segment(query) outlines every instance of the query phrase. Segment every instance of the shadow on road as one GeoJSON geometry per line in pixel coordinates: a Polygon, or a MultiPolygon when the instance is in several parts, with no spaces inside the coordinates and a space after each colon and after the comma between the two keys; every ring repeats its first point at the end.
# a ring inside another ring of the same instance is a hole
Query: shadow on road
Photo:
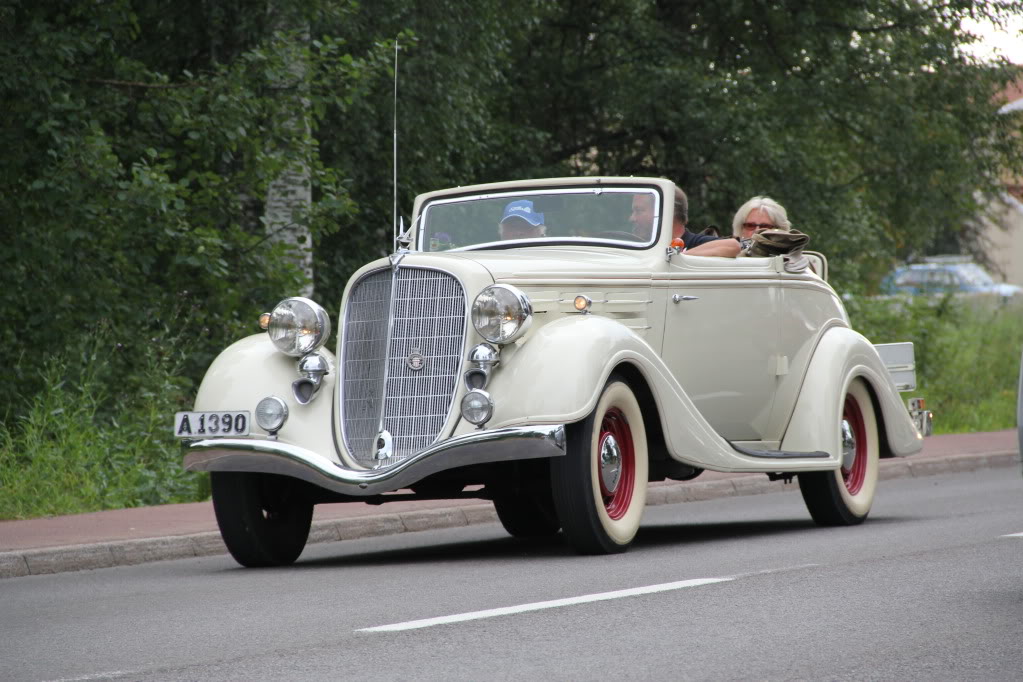
{"type": "MultiPolygon", "coordinates": [[[[471,541],[441,542],[421,547],[406,547],[368,552],[360,552],[345,547],[345,543],[333,543],[320,547],[337,547],[339,552],[335,556],[301,559],[292,566],[282,570],[309,570],[344,567],[376,567],[445,562],[480,562],[519,559],[525,560],[558,558],[575,559],[578,555],[566,545],[560,533],[555,537],[538,539],[520,539],[509,537],[471,541]]],[[[855,532],[858,527],[842,528],[820,528],[807,518],[700,523],[644,525],[635,539],[631,551],[668,546],[682,546],[729,541],[739,541],[775,535],[789,535],[800,532],[855,532]]],[[[904,517],[880,517],[867,520],[870,525],[904,522],[904,517]]],[[[407,540],[410,536],[398,535],[392,537],[407,540]]]]}

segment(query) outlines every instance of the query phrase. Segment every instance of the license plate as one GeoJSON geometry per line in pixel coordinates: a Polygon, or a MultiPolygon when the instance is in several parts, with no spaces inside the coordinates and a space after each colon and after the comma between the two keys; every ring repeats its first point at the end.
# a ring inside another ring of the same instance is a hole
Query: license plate
{"type": "Polygon", "coordinates": [[[183,438],[201,438],[247,436],[250,432],[250,411],[224,411],[222,412],[176,412],[174,431],[176,437],[183,438]]]}

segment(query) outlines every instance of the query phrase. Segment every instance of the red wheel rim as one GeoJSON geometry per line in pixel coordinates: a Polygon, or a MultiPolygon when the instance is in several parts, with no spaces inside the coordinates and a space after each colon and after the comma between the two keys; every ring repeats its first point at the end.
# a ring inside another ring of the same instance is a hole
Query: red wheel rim
{"type": "Polygon", "coordinates": [[[860,491],[866,478],[867,460],[867,436],[863,416],[857,401],[853,396],[847,394],[844,406],[843,419],[850,427],[854,440],[855,456],[851,468],[842,467],[841,472],[845,486],[850,494],[855,495],[860,491]]]}
{"type": "Polygon", "coordinates": [[[608,515],[612,520],[618,520],[624,517],[629,508],[635,485],[635,455],[631,431],[624,415],[618,408],[611,408],[604,415],[601,423],[597,451],[597,472],[603,504],[608,515]],[[609,490],[602,475],[600,458],[605,442],[609,437],[613,438],[619,450],[621,471],[613,491],[609,490]]]}

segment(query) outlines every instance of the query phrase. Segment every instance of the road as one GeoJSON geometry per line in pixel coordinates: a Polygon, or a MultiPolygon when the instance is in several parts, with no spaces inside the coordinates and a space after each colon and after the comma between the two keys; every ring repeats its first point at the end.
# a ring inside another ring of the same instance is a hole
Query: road
{"type": "Polygon", "coordinates": [[[208,557],[71,573],[13,578],[0,582],[0,680],[338,680],[501,680],[508,679],[819,680],[1019,680],[1023,666],[1023,485],[1018,469],[997,468],[957,474],[883,481],[870,519],[860,527],[821,530],[810,523],[797,491],[650,507],[634,549],[622,556],[578,557],[557,542],[523,543],[509,538],[493,524],[311,546],[293,568],[241,570],[228,557],[208,557]]]}

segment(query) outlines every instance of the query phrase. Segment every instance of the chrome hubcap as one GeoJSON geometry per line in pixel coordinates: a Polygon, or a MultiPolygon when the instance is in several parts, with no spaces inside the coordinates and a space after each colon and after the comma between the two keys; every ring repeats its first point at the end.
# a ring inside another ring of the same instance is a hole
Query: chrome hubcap
{"type": "Polygon", "coordinates": [[[608,493],[614,493],[621,479],[622,467],[622,454],[620,446],[613,435],[609,434],[603,440],[600,447],[600,473],[603,486],[608,493]]]}
{"type": "Polygon", "coordinates": [[[850,423],[847,419],[843,419],[841,424],[842,450],[842,468],[846,470],[852,470],[856,457],[856,438],[852,427],[850,423]]]}

